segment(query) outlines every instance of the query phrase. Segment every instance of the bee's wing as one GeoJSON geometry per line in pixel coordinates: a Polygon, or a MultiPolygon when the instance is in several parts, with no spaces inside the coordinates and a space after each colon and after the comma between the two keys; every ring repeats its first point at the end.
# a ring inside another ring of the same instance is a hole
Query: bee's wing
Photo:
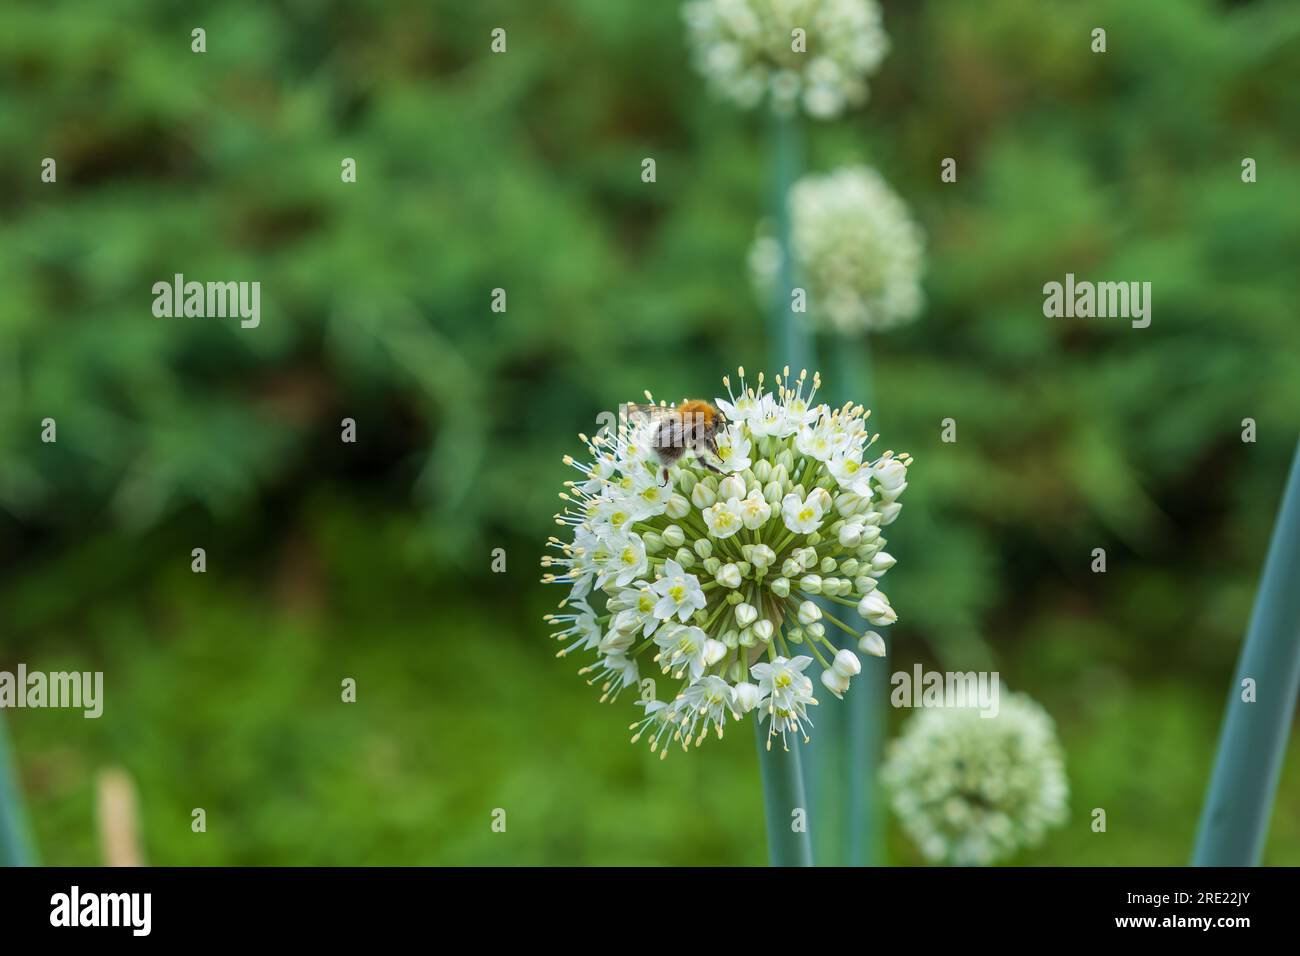
{"type": "Polygon", "coordinates": [[[620,417],[625,418],[631,425],[635,427],[661,420],[674,412],[675,406],[638,403],[626,403],[620,407],[620,417]]]}

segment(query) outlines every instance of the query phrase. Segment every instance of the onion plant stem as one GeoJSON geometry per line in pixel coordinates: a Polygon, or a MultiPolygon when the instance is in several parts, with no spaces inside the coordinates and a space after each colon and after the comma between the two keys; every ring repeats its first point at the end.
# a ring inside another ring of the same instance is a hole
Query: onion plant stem
{"type": "Polygon", "coordinates": [[[1192,864],[1200,866],[1254,866],[1260,861],[1300,684],[1300,545],[1300,450],[1298,446],[1272,536],[1250,623],[1231,684],[1214,768],[1199,826],[1192,864]]]}

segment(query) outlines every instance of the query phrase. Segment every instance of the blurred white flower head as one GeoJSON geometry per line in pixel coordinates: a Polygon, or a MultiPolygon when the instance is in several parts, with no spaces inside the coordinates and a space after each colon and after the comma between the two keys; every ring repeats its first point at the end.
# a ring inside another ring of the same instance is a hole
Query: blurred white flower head
{"type": "MultiPolygon", "coordinates": [[[[790,191],[791,241],[797,283],[808,291],[808,324],[817,329],[845,335],[887,329],[916,319],[924,303],[920,282],[923,265],[923,234],[904,203],[873,168],[858,166],[801,178],[790,191]]],[[[764,297],[773,293],[782,258],[778,242],[765,234],[755,241],[748,260],[756,287],[764,297]]]]}
{"type": "Polygon", "coordinates": [[[875,71],[888,50],[888,39],[881,25],[880,8],[875,0],[688,0],[683,9],[695,66],[718,93],[743,108],[754,108],[767,99],[779,113],[788,114],[801,109],[817,119],[831,119],[868,99],[867,77],[875,71]]]}
{"type": "Polygon", "coordinates": [[[808,737],[815,685],[803,672],[816,657],[831,676],[822,685],[841,696],[861,669],[858,658],[826,637],[829,625],[846,631],[840,642],[855,645],[864,637],[809,600],[813,596],[852,606],[868,597],[896,618],[877,582],[893,564],[879,530],[896,518],[911,458],[905,454],[875,453],[862,405],[831,407],[817,400],[820,377],[777,375],[774,390],[746,384],[742,368],[738,392],[723,378],[728,397],[715,399],[723,424],[712,471],[693,449],[666,469],[651,453],[656,422],[623,418],[618,428],[587,439],[588,459],[564,458],[580,474],[563,491],[564,510],[555,517],[566,533],[550,539],[543,581],[568,588],[560,611],[546,616],[564,655],[589,652],[597,659],[580,670],[609,702],[630,688],[644,714],[630,728],[662,754],[674,742],[686,748],[751,713],[784,745],[789,734],[808,737]],[[844,458],[862,464],[856,469],[841,467],[844,458]]]}
{"type": "Polygon", "coordinates": [[[996,718],[983,717],[977,707],[934,708],[916,713],[889,747],[882,777],[902,826],[928,860],[955,865],[988,865],[1041,843],[1047,830],[1064,822],[1067,813],[1068,785],[1052,719],[1039,705],[1022,693],[1004,698],[996,718]]]}

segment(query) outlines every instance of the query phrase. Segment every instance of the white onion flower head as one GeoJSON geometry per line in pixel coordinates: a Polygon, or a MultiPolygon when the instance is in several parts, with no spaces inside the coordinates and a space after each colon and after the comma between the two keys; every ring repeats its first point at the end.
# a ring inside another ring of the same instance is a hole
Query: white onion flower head
{"type": "MultiPolygon", "coordinates": [[[[858,166],[803,177],[790,190],[791,246],[795,270],[808,294],[808,321],[812,328],[847,335],[892,328],[916,319],[925,303],[920,283],[924,256],[923,234],[903,201],[872,167],[858,166]]],[[[774,288],[782,254],[771,236],[761,235],[748,257],[756,286],[765,295],[774,288]]]]}
{"type": "Polygon", "coordinates": [[[911,717],[898,738],[891,742],[881,775],[903,828],[928,860],[955,865],[988,865],[1040,844],[1048,829],[1063,824],[1067,815],[1068,787],[1060,749],[1050,715],[1024,694],[1003,694],[996,716],[985,718],[977,707],[929,708],[911,717]]]}
{"type": "Polygon", "coordinates": [[[721,735],[728,721],[752,717],[767,728],[769,746],[794,734],[808,740],[817,687],[804,671],[815,658],[821,662],[825,689],[843,695],[857,670],[857,657],[826,637],[827,628],[845,626],[810,600],[819,593],[855,604],[871,599],[873,610],[896,617],[876,582],[891,569],[879,533],[885,506],[899,507],[911,456],[871,450],[877,439],[866,427],[867,410],[851,403],[835,409],[819,401],[820,378],[783,370],[771,386],[747,383],[742,368],[738,390],[724,377],[726,397],[714,400],[722,420],[718,431],[733,452],[729,463],[690,448],[664,472],[644,425],[620,420],[619,430],[584,439],[587,460],[565,459],[580,475],[565,484],[562,511],[555,517],[564,533],[550,539],[543,580],[568,589],[558,611],[547,616],[562,657],[585,652],[594,656],[580,671],[608,702],[630,687],[640,713],[631,726],[634,740],[647,739],[652,750],[664,756],[670,744],[699,746],[708,736],[721,735]],[[843,535],[828,531],[849,523],[874,533],[843,535]],[[862,465],[848,470],[831,466],[843,454],[862,465]]]}
{"type": "Polygon", "coordinates": [[[889,48],[877,0],[690,0],[683,8],[693,61],[710,86],[722,97],[747,110],[766,102],[781,115],[802,111],[817,119],[832,119],[867,100],[867,77],[875,72],[889,48]]]}

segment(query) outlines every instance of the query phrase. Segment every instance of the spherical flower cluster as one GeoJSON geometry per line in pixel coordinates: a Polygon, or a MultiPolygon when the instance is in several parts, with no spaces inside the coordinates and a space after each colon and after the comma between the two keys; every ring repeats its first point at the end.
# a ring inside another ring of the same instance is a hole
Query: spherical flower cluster
{"type": "Polygon", "coordinates": [[[888,50],[888,40],[882,28],[879,8],[875,0],[690,0],[683,9],[696,67],[720,94],[743,108],[754,108],[767,97],[778,112],[790,114],[800,107],[814,118],[827,119],[840,115],[847,107],[859,105],[867,99],[866,76],[874,72],[888,50]]]}
{"type": "MultiPolygon", "coordinates": [[[[919,280],[923,263],[923,236],[904,203],[873,168],[858,166],[804,177],[793,186],[790,194],[791,242],[798,281],[808,292],[808,318],[813,327],[842,334],[889,328],[915,319],[924,303],[919,280]]],[[[780,263],[780,246],[769,236],[760,236],[751,252],[750,263],[757,287],[764,291],[772,290],[780,263]]]]}
{"type": "Polygon", "coordinates": [[[1049,827],[1060,825],[1067,815],[1068,785],[1051,717],[1026,695],[1003,695],[996,716],[986,717],[974,706],[920,710],[891,745],[881,775],[891,794],[891,803],[905,830],[928,860],[956,865],[987,865],[1040,843],[1049,827]]]}
{"type": "MultiPolygon", "coordinates": [[[[861,667],[856,654],[831,642],[827,628],[841,629],[855,641],[864,638],[828,609],[838,605],[852,607],[877,626],[893,623],[898,616],[877,582],[895,562],[880,531],[898,516],[911,458],[905,454],[868,455],[877,436],[868,435],[865,409],[850,403],[836,409],[815,401],[820,378],[777,376],[775,391],[746,386],[742,368],[738,393],[724,377],[728,399],[717,399],[716,454],[705,445],[692,447],[666,470],[655,448],[668,408],[647,420],[621,418],[618,430],[587,439],[590,461],[564,460],[581,473],[561,495],[566,507],[556,518],[572,535],[551,540],[543,580],[569,588],[559,612],[547,616],[563,646],[558,655],[590,651],[597,659],[581,670],[609,701],[630,687],[644,713],[632,726],[634,741],[646,736],[655,752],[676,741],[685,749],[751,712],[768,727],[768,742],[795,732],[808,739],[809,707],[816,704],[813,681],[803,673],[815,656],[823,665],[822,685],[841,696],[861,667]]],[[[883,642],[871,631],[859,647],[883,655],[883,642]]]]}

